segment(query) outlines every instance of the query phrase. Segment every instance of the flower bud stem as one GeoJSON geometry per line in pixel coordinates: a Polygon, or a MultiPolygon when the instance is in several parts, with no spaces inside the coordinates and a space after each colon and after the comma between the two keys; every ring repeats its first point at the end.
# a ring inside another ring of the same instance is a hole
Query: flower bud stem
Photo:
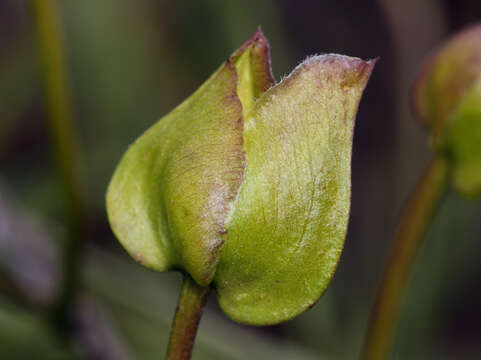
{"type": "Polygon", "coordinates": [[[391,346],[392,346],[406,286],[412,265],[425,234],[446,192],[449,178],[449,167],[448,160],[438,154],[431,162],[418,182],[412,194],[404,211],[400,225],[394,239],[392,253],[379,290],[373,311],[371,315],[370,322],[361,358],[365,360],[383,360],[388,359],[391,346]]]}
{"type": "Polygon", "coordinates": [[[167,356],[167,360],[190,360],[198,327],[202,314],[203,309],[210,291],[210,287],[200,287],[189,275],[185,275],[171,331],[170,340],[167,356]]]}

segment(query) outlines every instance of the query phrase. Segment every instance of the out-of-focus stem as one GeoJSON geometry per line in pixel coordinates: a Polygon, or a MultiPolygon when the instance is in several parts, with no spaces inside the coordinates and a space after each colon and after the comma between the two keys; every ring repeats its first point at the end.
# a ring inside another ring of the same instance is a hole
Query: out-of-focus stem
{"type": "Polygon", "coordinates": [[[170,341],[167,356],[167,360],[187,360],[191,359],[195,338],[202,313],[205,304],[209,293],[210,287],[200,287],[189,275],[185,275],[170,335],[170,341]]]}
{"type": "Polygon", "coordinates": [[[411,196],[405,209],[396,235],[394,239],[394,247],[378,293],[375,305],[372,313],[363,351],[361,358],[365,360],[384,360],[388,359],[397,326],[404,293],[412,265],[424,235],[430,224],[446,192],[449,178],[449,163],[443,156],[437,156],[429,165],[418,182],[411,196]]]}
{"type": "Polygon", "coordinates": [[[36,40],[41,61],[47,114],[47,120],[52,146],[52,153],[62,180],[69,207],[69,238],[64,245],[63,254],[63,284],[59,299],[53,310],[53,316],[61,323],[68,324],[68,309],[74,297],[78,281],[78,264],[80,245],[85,230],[85,222],[86,208],[83,188],[84,182],[81,176],[81,160],[79,148],[79,142],[74,124],[74,117],[66,61],[66,57],[62,44],[62,35],[59,8],[56,0],[32,0],[32,7],[35,24],[36,40]]]}

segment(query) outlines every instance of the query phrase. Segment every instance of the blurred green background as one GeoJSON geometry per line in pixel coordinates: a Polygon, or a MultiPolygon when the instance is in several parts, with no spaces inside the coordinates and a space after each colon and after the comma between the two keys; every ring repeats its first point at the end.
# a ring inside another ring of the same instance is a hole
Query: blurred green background
{"type": "MultiPolygon", "coordinates": [[[[380,0],[376,1],[248,0],[161,1],[157,0],[59,0],[64,42],[75,111],[76,129],[81,140],[88,218],[83,243],[87,249],[81,264],[81,290],[73,312],[77,326],[71,331],[73,347],[65,345],[48,323],[44,309],[57,292],[62,273],[58,247],[67,238],[67,204],[53,160],[46,120],[45,99],[30,0],[0,0],[0,359],[158,359],[163,357],[181,281],[179,273],[153,273],[134,263],[119,246],[107,224],[104,203],[106,187],[117,162],[129,144],[158,119],[189,95],[242,43],[261,26],[271,45],[272,65],[277,81],[309,54],[334,52],[364,58],[381,57],[364,95],[357,118],[353,155],[353,188],[351,218],[344,253],[331,286],[314,308],[286,324],[258,329],[235,324],[220,312],[213,296],[209,302],[200,329],[193,359],[356,359],[360,351],[369,314],[398,217],[408,193],[430,157],[429,138],[410,113],[409,89],[423,57],[453,32],[481,18],[480,0],[380,0]]],[[[481,359],[481,241],[481,202],[469,201],[449,193],[419,255],[410,282],[392,359],[481,359]]]]}

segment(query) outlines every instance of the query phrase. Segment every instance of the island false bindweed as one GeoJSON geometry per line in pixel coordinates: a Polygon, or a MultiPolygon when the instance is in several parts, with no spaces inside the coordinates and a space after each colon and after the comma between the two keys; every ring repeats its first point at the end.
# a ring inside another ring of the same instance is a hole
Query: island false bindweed
{"type": "Polygon", "coordinates": [[[271,72],[268,43],[260,30],[238,50],[190,97],[154,125],[132,144],[119,163],[108,189],[107,206],[109,220],[116,235],[127,251],[141,264],[158,271],[177,269],[189,274],[197,284],[215,288],[221,308],[234,320],[244,323],[260,325],[274,324],[290,319],[311,306],[321,295],[329,283],[337,265],[345,239],[350,203],[350,175],[353,126],[358,104],[375,62],[337,55],[325,55],[310,57],[279,83],[275,85],[271,72]]]}

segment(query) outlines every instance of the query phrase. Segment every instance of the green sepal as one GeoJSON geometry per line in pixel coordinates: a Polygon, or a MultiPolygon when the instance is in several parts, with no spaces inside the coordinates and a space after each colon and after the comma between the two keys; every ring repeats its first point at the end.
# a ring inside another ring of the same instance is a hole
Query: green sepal
{"type": "Polygon", "coordinates": [[[227,223],[227,237],[214,280],[221,308],[233,319],[243,323],[259,325],[275,324],[292,318],[313,305],[327,287],[338,263],[345,237],[350,207],[350,176],[353,127],[359,101],[375,62],[365,62],[359,59],[336,55],[310,57],[279,84],[271,88],[260,97],[245,123],[244,139],[247,156],[247,171],[232,216],[227,223]]]}
{"type": "Polygon", "coordinates": [[[245,98],[258,95],[271,85],[267,83],[271,78],[268,45],[260,30],[235,53],[191,96],[174,110],[159,121],[131,145],[119,164],[110,183],[107,194],[107,210],[111,227],[122,245],[138,262],[154,270],[161,271],[177,268],[188,272],[199,285],[205,286],[211,282],[226,233],[225,222],[244,176],[245,164],[245,153],[243,147],[243,108],[238,95],[238,87],[245,87],[244,82],[239,80],[238,71],[250,77],[249,91],[243,91],[245,98]],[[242,58],[248,58],[240,65],[233,65],[242,58]]]}

